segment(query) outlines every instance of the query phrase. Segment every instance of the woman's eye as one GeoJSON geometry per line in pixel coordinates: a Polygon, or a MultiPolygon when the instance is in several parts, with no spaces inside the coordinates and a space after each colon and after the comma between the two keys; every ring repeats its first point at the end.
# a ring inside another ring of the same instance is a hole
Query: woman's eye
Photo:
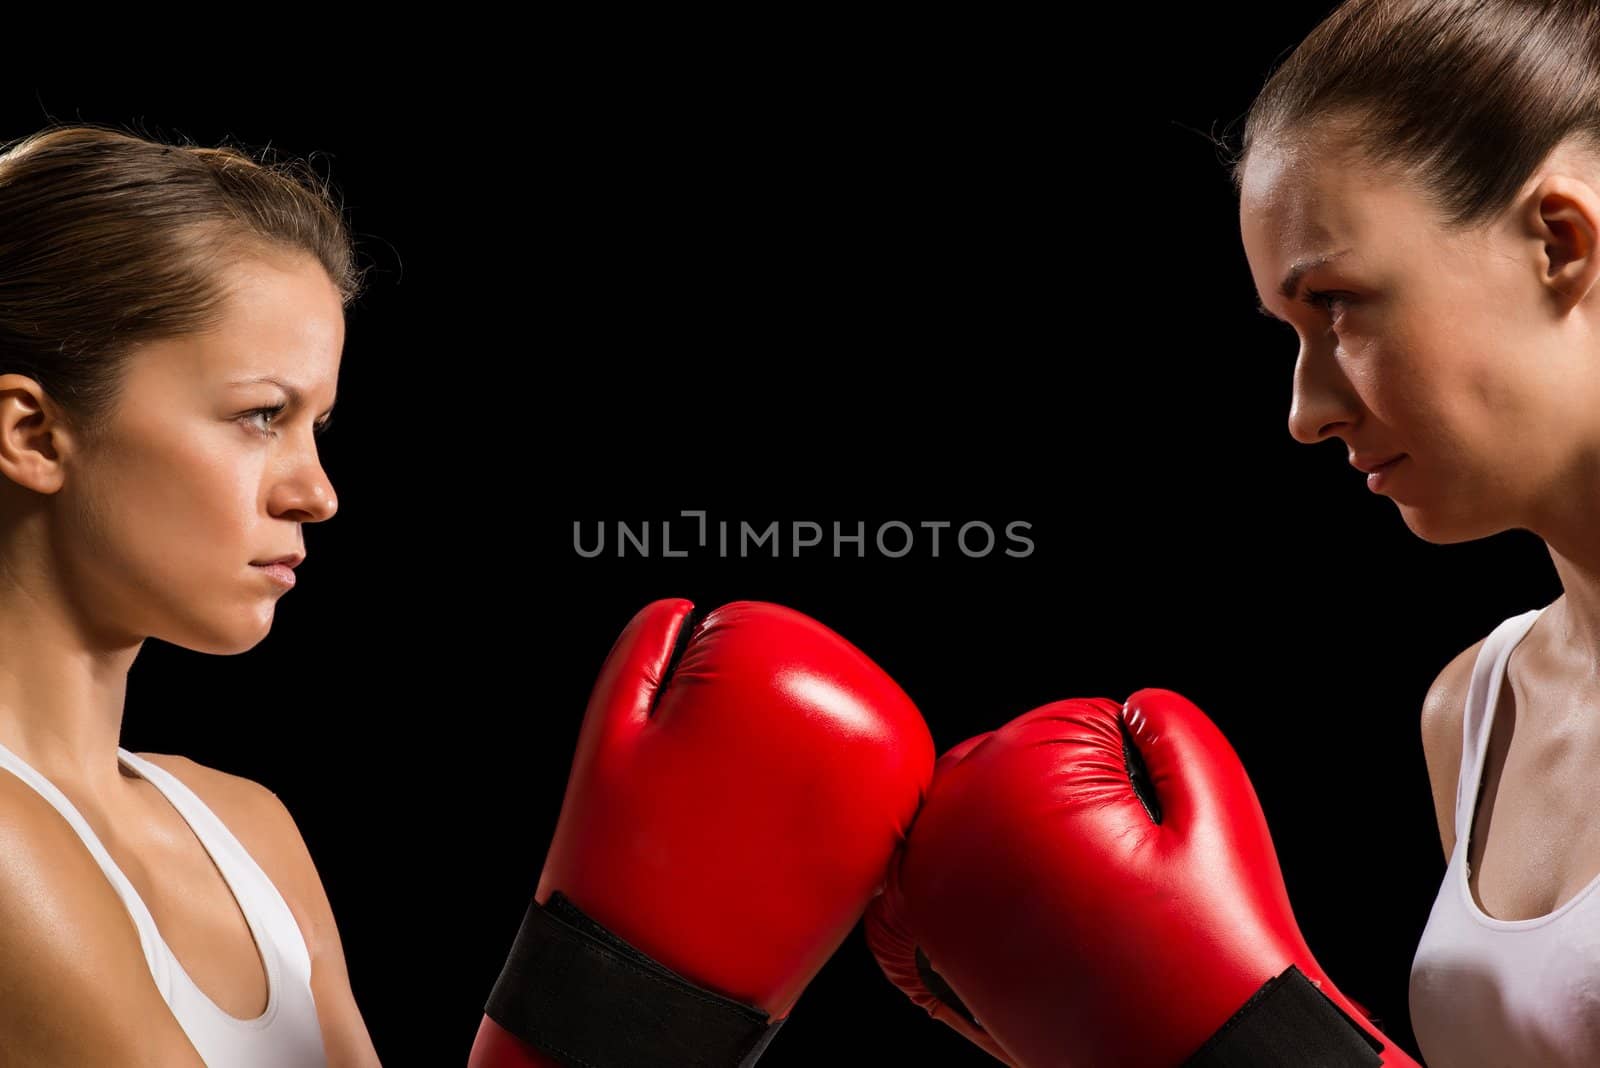
{"type": "MultiPolygon", "coordinates": [[[[287,406],[285,403],[270,407],[265,407],[252,410],[238,417],[242,421],[261,418],[270,419],[274,418],[283,412],[287,406]]],[[[313,435],[320,438],[330,427],[333,421],[331,413],[320,422],[313,424],[313,435]]],[[[267,435],[273,435],[269,424],[263,426],[261,432],[267,435]]]]}
{"type": "Polygon", "coordinates": [[[1302,301],[1307,304],[1325,312],[1331,316],[1335,315],[1334,304],[1343,303],[1343,298],[1340,294],[1323,291],[1308,290],[1303,296],[1302,301]]]}
{"type": "MultiPolygon", "coordinates": [[[[280,404],[275,406],[259,408],[246,413],[240,419],[252,420],[261,417],[274,418],[285,409],[286,405],[280,404]]],[[[263,433],[270,433],[270,425],[263,428],[263,433]]]]}

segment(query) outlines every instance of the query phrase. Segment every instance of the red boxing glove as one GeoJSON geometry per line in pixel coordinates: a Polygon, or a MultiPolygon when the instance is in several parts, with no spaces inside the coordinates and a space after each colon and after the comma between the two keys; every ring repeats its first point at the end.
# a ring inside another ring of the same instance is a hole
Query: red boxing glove
{"type": "Polygon", "coordinates": [[[857,648],[816,620],[776,604],[728,603],[691,627],[691,602],[673,598],[652,603],[634,617],[610,651],[589,701],[561,811],[532,905],[490,998],[469,1062],[470,1068],[564,1064],[753,1065],[808,983],[850,932],[875,893],[931,779],[935,750],[927,726],[904,690],[857,648]]]}
{"type": "Polygon", "coordinates": [[[1237,756],[1214,724],[1193,704],[1170,690],[1145,689],[1120,706],[1107,699],[1068,700],[1047,705],[953,749],[938,761],[933,784],[880,897],[868,908],[865,933],[885,974],[918,1004],[1006,1063],[1027,1068],[1109,1066],[1416,1066],[1322,973],[1297,929],[1262,810],[1237,756]]]}

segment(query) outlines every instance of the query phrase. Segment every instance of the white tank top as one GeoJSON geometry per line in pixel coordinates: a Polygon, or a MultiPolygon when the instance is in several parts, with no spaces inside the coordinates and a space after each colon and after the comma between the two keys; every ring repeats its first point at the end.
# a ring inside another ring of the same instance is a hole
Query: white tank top
{"type": "Polygon", "coordinates": [[[1464,710],[1462,762],[1455,805],[1455,846],[1411,968],[1408,1003],[1414,1032],[1429,1068],[1523,1068],[1593,1068],[1600,1063],[1600,900],[1599,877],[1549,914],[1527,919],[1500,921],[1478,908],[1469,888],[1467,854],[1495,707],[1502,690],[1509,657],[1544,609],[1534,609],[1505,620],[1485,639],[1475,663],[1464,710]]]}
{"type": "Polygon", "coordinates": [[[196,986],[161,936],[150,911],[74,805],[54,785],[5,747],[0,745],[0,766],[20,778],[54,806],[83,840],[132,917],[154,982],[190,1041],[209,1068],[327,1068],[319,1024],[310,987],[310,957],[295,918],[274,885],[221,820],[181,781],[139,756],[119,747],[119,761],[151,783],[178,811],[210,855],[236,899],[263,960],[268,982],[268,1002],[262,1015],[246,1021],[226,1013],[196,986]]]}

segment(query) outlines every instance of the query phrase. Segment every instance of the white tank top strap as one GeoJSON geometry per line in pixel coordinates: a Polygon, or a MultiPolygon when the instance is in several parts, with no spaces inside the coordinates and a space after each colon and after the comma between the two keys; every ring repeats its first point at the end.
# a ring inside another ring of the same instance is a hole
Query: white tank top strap
{"type": "Polygon", "coordinates": [[[1488,746],[1489,725],[1505,679],[1509,657],[1542,613],[1543,608],[1537,608],[1509,617],[1496,626],[1484,640],[1476,658],[1465,701],[1463,720],[1462,758],[1457,779],[1454,825],[1456,840],[1465,841],[1469,835],[1465,823],[1472,818],[1475,798],[1488,746]]]}
{"type": "Polygon", "coordinates": [[[279,958],[295,976],[310,976],[309,953],[297,921],[275,885],[234,835],[209,807],[181,781],[162,768],[120,747],[119,757],[159,790],[191,826],[240,902],[248,902],[257,907],[243,910],[259,943],[271,945],[276,964],[279,958]],[[265,928],[266,939],[257,927],[265,928]]]}
{"type": "Polygon", "coordinates": [[[52,783],[5,746],[0,745],[0,766],[19,778],[55,808],[73,829],[95,860],[134,921],[144,955],[157,985],[164,990],[171,986],[170,954],[163,953],[155,922],[141,898],[74,804],[52,783]]]}

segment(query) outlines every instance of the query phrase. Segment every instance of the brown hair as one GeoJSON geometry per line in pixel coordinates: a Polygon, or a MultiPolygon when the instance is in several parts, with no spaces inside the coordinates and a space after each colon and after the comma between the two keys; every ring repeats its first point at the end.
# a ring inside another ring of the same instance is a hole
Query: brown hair
{"type": "Polygon", "coordinates": [[[140,343],[207,331],[221,320],[227,295],[221,270],[248,257],[310,254],[323,266],[347,309],[360,293],[364,271],[356,268],[353,240],[326,183],[302,160],[281,161],[235,148],[163,143],[92,123],[48,128],[0,148],[0,374],[19,373],[34,378],[78,430],[93,438],[117,402],[126,361],[140,343]]]}
{"type": "Polygon", "coordinates": [[[1600,152],[1600,4],[1593,0],[1347,0],[1318,25],[1272,74],[1248,112],[1241,149],[1230,165],[1236,194],[1252,144],[1309,130],[1326,121],[1347,120],[1351,144],[1367,161],[1396,167],[1414,180],[1451,226],[1466,228],[1503,212],[1522,184],[1557,146],[1574,137],[1600,152]]]}

